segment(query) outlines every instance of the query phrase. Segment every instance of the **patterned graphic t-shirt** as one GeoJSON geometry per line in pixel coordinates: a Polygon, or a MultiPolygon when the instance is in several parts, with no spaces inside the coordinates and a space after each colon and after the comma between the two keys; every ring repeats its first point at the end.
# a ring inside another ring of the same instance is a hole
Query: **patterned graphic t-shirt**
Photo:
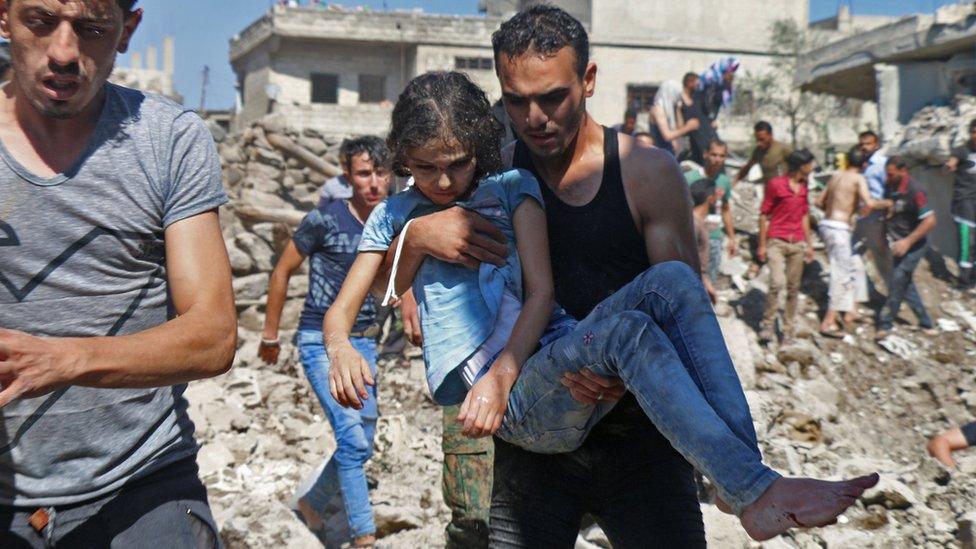
{"type": "MultiPolygon", "coordinates": [[[[346,200],[336,200],[319,206],[305,217],[293,236],[293,240],[298,250],[310,259],[309,288],[298,329],[321,331],[325,313],[334,301],[355,258],[363,230],[363,224],[352,215],[346,200]]],[[[358,316],[352,331],[363,331],[375,322],[376,310],[374,298],[369,294],[358,316]]]]}
{"type": "MultiPolygon", "coordinates": [[[[159,326],[176,315],[169,293],[165,251],[165,229],[174,223],[218,207],[227,200],[221,184],[220,161],[210,132],[195,113],[161,97],[107,84],[104,108],[84,154],[66,172],[47,179],[30,172],[0,145],[0,327],[48,337],[81,337],[127,335],[159,326]]],[[[197,452],[182,384],[171,387],[136,389],[106,389],[72,386],[35,398],[21,398],[0,410],[0,504],[32,507],[70,504],[96,498],[197,452]]]]}

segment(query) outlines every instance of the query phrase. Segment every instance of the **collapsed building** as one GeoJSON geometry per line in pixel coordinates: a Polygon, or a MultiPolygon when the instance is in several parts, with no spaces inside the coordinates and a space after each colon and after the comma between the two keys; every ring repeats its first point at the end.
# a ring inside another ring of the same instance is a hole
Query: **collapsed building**
{"type": "Polygon", "coordinates": [[[968,124],[976,114],[976,3],[970,1],[944,7],[929,15],[915,15],[845,38],[802,55],[795,81],[803,90],[874,102],[877,106],[881,135],[889,154],[903,154],[916,162],[912,176],[925,183],[939,220],[932,242],[936,250],[948,256],[955,255],[957,234],[950,212],[953,177],[941,169],[952,147],[963,143],[968,137],[968,124]]]}

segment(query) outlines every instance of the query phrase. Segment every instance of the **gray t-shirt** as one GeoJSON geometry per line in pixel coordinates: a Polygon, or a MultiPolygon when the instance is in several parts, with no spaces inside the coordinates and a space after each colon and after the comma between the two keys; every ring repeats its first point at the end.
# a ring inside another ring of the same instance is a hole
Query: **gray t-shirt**
{"type": "MultiPolygon", "coordinates": [[[[175,315],[168,291],[164,249],[164,229],[174,222],[208,211],[226,202],[220,175],[220,164],[211,135],[197,115],[164,98],[108,84],[103,111],[85,153],[66,173],[47,179],[31,174],[0,145],[0,326],[38,336],[79,337],[131,334],[161,325],[175,315]]],[[[98,389],[73,386],[42,397],[18,400],[0,410],[0,504],[34,507],[69,504],[101,496],[169,464],[196,454],[197,447],[183,394],[185,385],[152,389],[98,389]]]]}

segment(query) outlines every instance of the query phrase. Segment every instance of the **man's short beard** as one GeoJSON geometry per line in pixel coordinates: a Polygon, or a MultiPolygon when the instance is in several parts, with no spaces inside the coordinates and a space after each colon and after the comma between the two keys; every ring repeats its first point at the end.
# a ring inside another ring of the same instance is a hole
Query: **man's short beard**
{"type": "Polygon", "coordinates": [[[568,136],[561,149],[547,151],[543,154],[538,154],[535,156],[544,157],[557,157],[565,153],[567,148],[575,139],[578,135],[584,119],[586,115],[586,99],[582,97],[579,107],[574,112],[570,121],[565,130],[565,135],[568,136]]]}

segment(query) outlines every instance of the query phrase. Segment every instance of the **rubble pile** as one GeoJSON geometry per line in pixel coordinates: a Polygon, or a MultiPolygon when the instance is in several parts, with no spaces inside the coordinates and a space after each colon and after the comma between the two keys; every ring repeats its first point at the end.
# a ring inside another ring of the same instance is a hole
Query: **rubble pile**
{"type": "Polygon", "coordinates": [[[937,106],[928,106],[915,113],[909,123],[892,136],[890,142],[895,145],[890,148],[890,152],[900,154],[922,163],[929,163],[933,165],[941,165],[949,155],[952,148],[964,144],[969,138],[969,125],[971,120],[976,119],[976,96],[966,95],[957,95],[951,105],[937,106]]]}
{"type": "MultiPolygon", "coordinates": [[[[935,338],[900,324],[885,348],[873,342],[870,323],[856,326],[844,340],[822,338],[817,332],[819,305],[826,302],[828,268],[824,256],[806,268],[797,338],[791,344],[760,346],[756,334],[764,303],[766,275],[746,279],[749,249],[743,236],[739,256],[725,259],[717,312],[749,400],[766,460],[782,474],[837,478],[879,471],[883,480],[831,528],[791,533],[760,545],[750,542],[736,520],[703,503],[709,540],[713,547],[957,547],[974,536],[973,503],[976,499],[976,450],[959,456],[960,469],[950,473],[925,454],[926,437],[976,417],[976,299],[954,289],[923,262],[915,278],[941,330],[935,338]]],[[[318,201],[317,193],[329,170],[335,169],[337,145],[308,130],[296,134],[270,119],[219,143],[231,205],[221,215],[234,269],[241,337],[234,370],[222,377],[191,384],[188,395],[202,448],[199,463],[227,547],[320,547],[289,508],[295,491],[335,448],[330,428],[304,377],[294,346],[290,343],[307,283],[303,273],[293,276],[283,320],[282,353],[278,366],[265,366],[257,357],[268,273],[298,219],[318,201]]],[[[376,452],[367,469],[382,547],[442,547],[443,529],[449,517],[441,495],[440,413],[426,393],[422,364],[415,349],[386,354],[379,365],[380,411],[376,452]]],[[[755,234],[757,203],[753,187],[741,183],[735,190],[735,215],[738,228],[755,234]]],[[[582,531],[577,548],[610,547],[598,525],[582,531]]],[[[343,539],[341,512],[330,520],[337,548],[343,539]]]]}

